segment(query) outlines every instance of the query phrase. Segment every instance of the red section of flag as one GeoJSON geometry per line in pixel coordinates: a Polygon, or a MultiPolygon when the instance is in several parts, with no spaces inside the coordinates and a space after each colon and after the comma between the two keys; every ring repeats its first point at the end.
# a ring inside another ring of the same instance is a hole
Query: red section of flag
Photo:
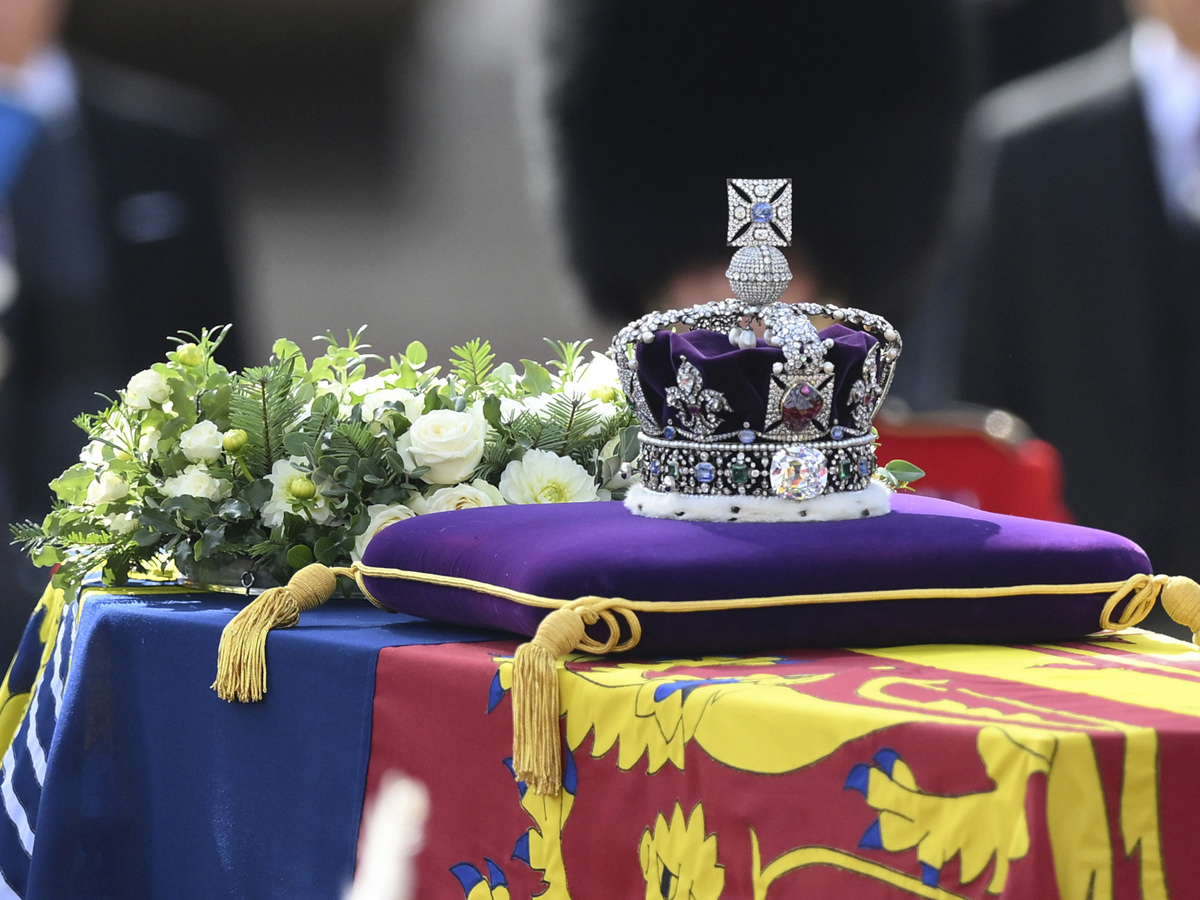
{"type": "MultiPolygon", "coordinates": [[[[964,885],[957,854],[938,867],[923,865],[916,849],[884,850],[874,834],[880,816],[863,793],[869,771],[902,777],[905,766],[922,794],[951,799],[995,790],[976,743],[985,722],[959,724],[912,720],[860,734],[799,769],[775,775],[740,770],[712,759],[698,741],[687,743],[682,770],[668,762],[651,775],[644,755],[628,772],[618,769],[616,747],[595,759],[591,734],[573,753],[573,801],[561,838],[566,882],[554,896],[590,900],[647,895],[643,840],[649,841],[651,878],[686,879],[703,876],[696,866],[720,866],[720,897],[753,898],[756,871],[770,874],[767,899],[805,896],[914,897],[918,882],[973,899],[1057,898],[1055,863],[1046,816],[1046,775],[1032,774],[1024,796],[1030,843],[1027,851],[1013,858],[1001,894],[989,893],[995,860],[964,885]],[[671,822],[676,804],[687,821],[703,810],[703,837],[716,835],[716,855],[710,864],[699,851],[681,856],[678,843],[656,840],[656,821],[671,822]],[[760,866],[755,870],[752,834],[759,840],[760,866]]],[[[511,657],[516,642],[388,648],[380,653],[368,788],[371,796],[383,772],[395,768],[426,783],[431,794],[431,810],[425,848],[418,859],[421,898],[458,900],[467,894],[451,870],[466,863],[497,885],[494,861],[514,898],[535,897],[547,887],[522,857],[527,834],[535,825],[504,762],[511,754],[511,709],[507,695],[494,692],[498,657],[511,657]]],[[[1185,830],[1171,825],[1192,819],[1187,731],[1196,731],[1196,719],[1098,699],[844,651],[821,651],[773,665],[669,666],[645,674],[646,679],[680,677],[711,691],[750,674],[786,678],[819,672],[828,675],[790,688],[844,707],[888,707],[888,700],[859,693],[861,686],[885,673],[899,679],[888,690],[894,709],[930,701],[925,692],[960,690],[985,699],[1001,720],[1037,705],[1071,737],[1082,737],[1076,712],[1166,728],[1160,739],[1161,825],[1168,888],[1195,883],[1200,873],[1185,830]]],[[[1120,804],[1127,740],[1118,729],[1090,730],[1108,822],[1115,900],[1140,897],[1140,847],[1127,857],[1122,846],[1120,804]]],[[[781,720],[782,734],[813,724],[781,720]]],[[[613,663],[571,663],[578,673],[613,663]]],[[[1098,659],[1097,677],[1119,657],[1098,659]]]]}

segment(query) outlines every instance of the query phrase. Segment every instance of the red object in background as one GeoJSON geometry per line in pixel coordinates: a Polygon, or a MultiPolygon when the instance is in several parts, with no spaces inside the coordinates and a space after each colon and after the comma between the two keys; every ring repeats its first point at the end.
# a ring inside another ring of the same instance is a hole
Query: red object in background
{"type": "Polygon", "coordinates": [[[1049,443],[1031,436],[1023,422],[1003,411],[966,409],[939,414],[896,416],[881,415],[876,422],[880,444],[877,454],[880,466],[894,459],[903,459],[923,469],[927,475],[912,486],[918,494],[947,499],[987,511],[1062,522],[1074,521],[1063,500],[1063,479],[1060,453],[1049,443]]]}

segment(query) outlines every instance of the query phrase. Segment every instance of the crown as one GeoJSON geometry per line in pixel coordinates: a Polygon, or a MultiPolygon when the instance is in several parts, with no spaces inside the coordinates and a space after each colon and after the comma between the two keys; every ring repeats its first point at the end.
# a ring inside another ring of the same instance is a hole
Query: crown
{"type": "Polygon", "coordinates": [[[831,520],[884,514],[890,510],[890,490],[872,479],[877,467],[872,419],[889,388],[902,345],[899,334],[884,318],[861,310],[820,303],[784,304],[779,299],[793,276],[779,247],[791,244],[791,179],[728,179],[727,185],[729,216],[727,243],[737,248],[726,273],[735,297],[694,307],[650,313],[625,326],[614,338],[612,350],[626,395],[634,407],[640,425],[640,482],[629,491],[625,504],[635,513],[648,516],[723,521],[831,520]],[[818,316],[832,321],[821,330],[811,321],[818,316]]]}

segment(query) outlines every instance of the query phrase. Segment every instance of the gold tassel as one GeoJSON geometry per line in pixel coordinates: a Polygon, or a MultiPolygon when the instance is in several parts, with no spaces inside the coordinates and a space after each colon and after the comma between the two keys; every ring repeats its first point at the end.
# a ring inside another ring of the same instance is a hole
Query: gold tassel
{"type": "Polygon", "coordinates": [[[1200,585],[1187,576],[1171,576],[1162,588],[1160,597],[1163,607],[1173,620],[1193,630],[1193,642],[1200,646],[1200,585]]]}
{"type": "Polygon", "coordinates": [[[567,606],[555,610],[544,618],[532,640],[518,647],[514,658],[512,684],[513,724],[513,766],[517,779],[525,782],[531,790],[540,795],[555,795],[561,790],[562,774],[559,693],[557,659],[573,650],[584,640],[585,623],[580,608],[567,606]]]}
{"type": "Polygon", "coordinates": [[[330,568],[318,563],[313,563],[297,571],[286,586],[268,589],[241,610],[227,625],[223,631],[218,652],[217,675],[212,687],[222,699],[229,701],[251,702],[261,700],[266,692],[266,669],[265,648],[267,635],[272,628],[291,627],[297,623],[300,613],[317,607],[330,598],[336,587],[336,575],[330,568]]]}

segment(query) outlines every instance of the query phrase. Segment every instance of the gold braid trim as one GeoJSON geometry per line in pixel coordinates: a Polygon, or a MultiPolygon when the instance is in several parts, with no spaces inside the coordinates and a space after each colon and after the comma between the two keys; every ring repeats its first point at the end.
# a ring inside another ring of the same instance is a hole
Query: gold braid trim
{"type": "Polygon", "coordinates": [[[558,658],[576,650],[598,655],[629,650],[639,643],[642,631],[636,613],[682,613],[786,606],[919,599],[973,599],[1036,595],[1110,594],[1100,616],[1100,628],[1120,631],[1141,623],[1159,597],[1170,616],[1196,633],[1200,630],[1200,586],[1187,577],[1139,574],[1118,582],[1022,585],[991,588],[943,588],[824,593],[692,601],[644,601],[588,596],[569,601],[548,598],[462,577],[357,564],[337,569],[314,563],[298,571],[285,587],[269,589],[244,608],[224,629],[218,653],[218,672],[213,687],[224,700],[257,701],[266,693],[265,642],[270,628],[295,626],[300,612],[319,606],[332,595],[338,574],[352,578],[371,602],[384,609],[367,588],[364,578],[391,578],[467,590],[549,610],[531,641],[518,646],[514,659],[512,694],[514,722],[514,771],[536,794],[556,794],[561,786],[561,740],[559,732],[558,658]],[[609,630],[603,643],[586,635],[586,627],[600,622],[609,630]],[[625,621],[630,637],[621,642],[619,616],[625,621]]]}

